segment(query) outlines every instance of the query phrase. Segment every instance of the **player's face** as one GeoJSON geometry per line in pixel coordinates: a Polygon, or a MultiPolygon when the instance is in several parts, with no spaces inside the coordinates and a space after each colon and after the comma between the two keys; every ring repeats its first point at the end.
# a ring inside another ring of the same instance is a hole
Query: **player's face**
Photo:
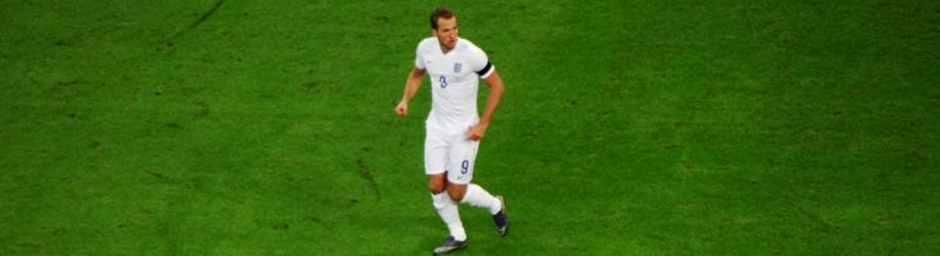
{"type": "Polygon", "coordinates": [[[453,17],[449,19],[439,18],[437,21],[438,28],[434,30],[434,34],[438,39],[443,49],[446,51],[453,49],[456,45],[458,33],[458,26],[456,17],[453,17]]]}

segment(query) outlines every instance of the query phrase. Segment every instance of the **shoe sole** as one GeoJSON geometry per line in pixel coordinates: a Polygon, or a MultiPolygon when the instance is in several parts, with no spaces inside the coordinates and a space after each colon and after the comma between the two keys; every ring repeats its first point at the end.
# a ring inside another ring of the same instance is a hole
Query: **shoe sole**
{"type": "Polygon", "coordinates": [[[439,252],[433,251],[432,250],[432,255],[438,256],[439,255],[446,255],[446,254],[461,250],[467,247],[467,243],[463,245],[458,247],[452,248],[446,251],[439,252]]]}

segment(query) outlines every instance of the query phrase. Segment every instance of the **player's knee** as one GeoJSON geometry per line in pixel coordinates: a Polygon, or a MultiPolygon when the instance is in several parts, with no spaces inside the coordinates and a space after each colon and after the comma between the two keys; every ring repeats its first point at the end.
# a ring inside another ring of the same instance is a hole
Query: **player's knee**
{"type": "Polygon", "coordinates": [[[453,201],[457,202],[461,202],[463,199],[465,194],[465,190],[453,189],[448,189],[448,194],[453,201]]]}
{"type": "Polygon", "coordinates": [[[429,183],[429,189],[432,194],[439,194],[445,191],[445,184],[443,183],[437,183],[431,182],[433,183],[429,183]]]}
{"type": "Polygon", "coordinates": [[[445,176],[441,175],[431,175],[433,176],[429,176],[428,183],[428,187],[431,193],[434,194],[439,194],[445,191],[447,187],[446,185],[446,181],[445,176]]]}

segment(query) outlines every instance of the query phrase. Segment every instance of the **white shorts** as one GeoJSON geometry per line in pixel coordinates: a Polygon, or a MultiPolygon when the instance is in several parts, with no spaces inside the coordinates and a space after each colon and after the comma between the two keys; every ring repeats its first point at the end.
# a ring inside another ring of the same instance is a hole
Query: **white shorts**
{"type": "Polygon", "coordinates": [[[462,133],[454,135],[448,135],[442,132],[432,129],[427,129],[425,145],[425,166],[427,175],[435,175],[447,172],[447,179],[450,183],[457,184],[467,184],[472,180],[475,160],[479,146],[479,141],[473,141],[469,139],[467,135],[462,133]]]}

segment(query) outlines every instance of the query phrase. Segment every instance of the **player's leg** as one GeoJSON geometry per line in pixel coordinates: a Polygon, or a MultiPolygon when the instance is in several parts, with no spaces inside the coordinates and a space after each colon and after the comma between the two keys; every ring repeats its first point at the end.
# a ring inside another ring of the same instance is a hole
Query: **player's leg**
{"type": "Polygon", "coordinates": [[[445,189],[435,190],[437,184],[446,184],[446,173],[441,174],[429,176],[429,183],[432,188],[432,198],[435,208],[442,219],[448,227],[450,234],[442,244],[433,249],[433,255],[442,255],[467,247],[467,237],[460,218],[458,210],[458,202],[452,200],[445,189]]]}
{"type": "Polygon", "coordinates": [[[448,176],[447,192],[453,200],[469,204],[469,205],[488,209],[491,215],[493,215],[501,234],[505,234],[504,228],[508,225],[508,221],[503,212],[503,205],[501,200],[494,196],[477,184],[471,183],[474,172],[474,164],[479,146],[479,141],[473,141],[465,139],[460,139],[455,142],[451,151],[450,160],[448,176]],[[496,220],[498,215],[504,221],[496,220]]]}
{"type": "MultiPolygon", "coordinates": [[[[432,188],[432,202],[435,209],[447,227],[451,236],[458,241],[463,241],[467,240],[465,230],[460,219],[458,202],[452,200],[446,191],[443,189],[436,191],[432,188]]],[[[434,184],[446,184],[444,173],[436,175],[429,175],[429,183],[434,188],[434,184]]]]}
{"type": "Polygon", "coordinates": [[[510,224],[508,216],[505,210],[504,199],[500,196],[494,196],[478,185],[473,183],[467,184],[456,184],[450,183],[446,185],[449,196],[454,200],[459,200],[472,206],[484,208],[488,209],[494,221],[497,230],[502,237],[508,234],[510,224]]]}
{"type": "Polygon", "coordinates": [[[451,199],[457,201],[468,204],[475,207],[486,208],[491,214],[495,214],[502,210],[502,202],[495,196],[494,196],[477,184],[469,183],[471,184],[460,184],[448,183],[446,189],[451,199]]]}
{"type": "Polygon", "coordinates": [[[499,213],[503,210],[503,203],[498,197],[494,196],[477,184],[469,183],[471,184],[456,184],[449,181],[447,182],[446,189],[450,199],[471,205],[471,206],[483,208],[487,209],[491,215],[495,215],[499,213]]]}
{"type": "Polygon", "coordinates": [[[425,144],[425,161],[426,173],[428,177],[428,186],[431,193],[432,203],[442,220],[448,228],[450,234],[456,241],[466,241],[466,234],[459,215],[458,202],[452,200],[446,190],[446,171],[445,171],[447,160],[448,144],[446,140],[443,136],[438,136],[429,130],[425,144]]]}

